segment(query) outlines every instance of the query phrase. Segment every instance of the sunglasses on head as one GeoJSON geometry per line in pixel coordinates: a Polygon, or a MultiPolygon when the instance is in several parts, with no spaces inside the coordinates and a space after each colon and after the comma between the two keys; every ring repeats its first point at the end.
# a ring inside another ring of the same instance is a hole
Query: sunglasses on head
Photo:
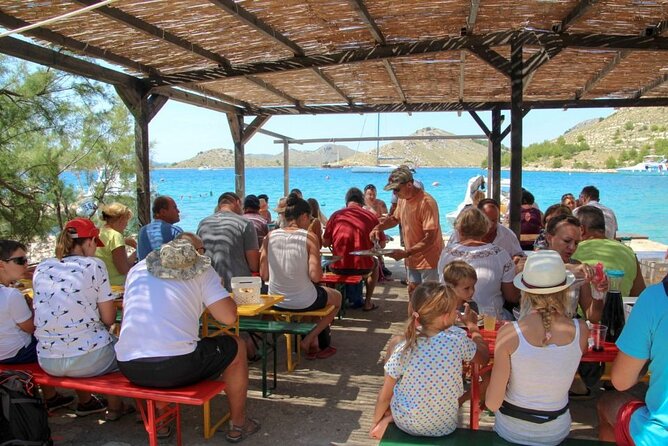
{"type": "Polygon", "coordinates": [[[20,257],[15,257],[9,258],[4,261],[8,262],[12,262],[18,265],[20,265],[22,266],[27,264],[28,262],[28,257],[26,256],[22,256],[20,257]]]}

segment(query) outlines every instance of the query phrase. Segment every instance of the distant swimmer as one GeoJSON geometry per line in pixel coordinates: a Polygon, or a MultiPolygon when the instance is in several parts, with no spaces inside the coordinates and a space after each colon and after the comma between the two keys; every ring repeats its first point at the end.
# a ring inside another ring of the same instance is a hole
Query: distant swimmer
{"type": "Polygon", "coordinates": [[[329,180],[330,178],[329,174],[328,176],[327,174],[325,177],[326,180],[329,180]]]}
{"type": "Polygon", "coordinates": [[[440,185],[441,184],[437,181],[434,181],[432,184],[432,186],[436,187],[440,185]]]}

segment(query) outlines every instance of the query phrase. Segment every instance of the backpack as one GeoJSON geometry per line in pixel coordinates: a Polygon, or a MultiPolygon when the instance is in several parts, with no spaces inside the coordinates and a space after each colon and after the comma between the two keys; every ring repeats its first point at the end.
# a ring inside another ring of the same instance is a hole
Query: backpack
{"type": "Polygon", "coordinates": [[[33,382],[31,374],[23,371],[10,370],[0,372],[0,407],[1,411],[0,424],[0,446],[52,446],[51,433],[48,423],[48,412],[41,398],[36,392],[36,388],[33,382]]]}

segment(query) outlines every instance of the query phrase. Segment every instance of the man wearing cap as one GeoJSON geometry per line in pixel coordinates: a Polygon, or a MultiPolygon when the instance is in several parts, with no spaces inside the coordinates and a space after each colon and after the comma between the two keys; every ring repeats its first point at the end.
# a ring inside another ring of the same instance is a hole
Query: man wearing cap
{"type": "Polygon", "coordinates": [[[251,222],[256,230],[258,242],[258,246],[262,246],[262,241],[269,231],[268,228],[267,222],[264,217],[260,214],[260,205],[261,207],[260,199],[254,195],[247,195],[244,201],[244,212],[243,216],[251,222]]]}
{"type": "Polygon", "coordinates": [[[213,317],[225,324],[234,324],[237,317],[236,305],[222,285],[219,276],[211,266],[209,258],[197,253],[203,248],[201,240],[193,234],[164,244],[159,251],[154,251],[130,270],[127,277],[123,305],[123,320],[119,340],[115,347],[120,371],[132,382],[141,386],[166,388],[190,385],[206,379],[223,379],[227,385],[225,391],[228,397],[231,415],[231,427],[227,434],[228,441],[237,442],[260,429],[258,421],[246,417],[246,402],[248,382],[248,369],[244,344],[235,336],[222,336],[199,338],[199,319],[205,306],[213,317]]]}
{"type": "Polygon", "coordinates": [[[198,226],[197,233],[202,240],[207,254],[212,259],[212,265],[222,279],[227,290],[231,292],[231,277],[250,276],[252,272],[259,272],[259,249],[257,233],[252,223],[247,219],[241,216],[241,199],[233,192],[225,192],[219,197],[218,205],[214,214],[202,220],[198,226]]]}
{"type": "Polygon", "coordinates": [[[137,259],[142,260],[152,251],[159,249],[162,245],[174,239],[176,235],[184,231],[174,224],[180,221],[180,212],[174,200],[168,196],[159,196],[154,199],[152,210],[154,220],[140,229],[138,237],[137,254],[137,259]]]}
{"type": "MultiPolygon", "coordinates": [[[[370,311],[378,308],[371,300],[379,275],[378,260],[373,256],[358,256],[349,254],[354,251],[369,250],[374,247],[369,235],[372,230],[379,224],[379,220],[373,212],[364,208],[364,197],[361,190],[353,186],[345,195],[346,207],[333,213],[328,220],[323,237],[323,246],[332,246],[332,253],[342,258],[330,265],[331,272],[341,275],[361,275],[365,277],[366,293],[365,301],[363,305],[363,311],[370,311]]],[[[380,247],[385,245],[385,235],[381,231],[380,236],[380,247]]],[[[361,305],[354,301],[353,304],[361,305]]]]}
{"type": "Polygon", "coordinates": [[[415,187],[412,172],[406,167],[399,167],[392,172],[384,189],[396,191],[398,199],[397,207],[394,212],[372,230],[370,237],[377,241],[380,237],[380,232],[400,224],[405,247],[388,255],[396,260],[405,259],[408,270],[408,290],[410,294],[418,284],[425,281],[432,280],[438,281],[437,267],[443,244],[437,203],[429,194],[415,187]]]}

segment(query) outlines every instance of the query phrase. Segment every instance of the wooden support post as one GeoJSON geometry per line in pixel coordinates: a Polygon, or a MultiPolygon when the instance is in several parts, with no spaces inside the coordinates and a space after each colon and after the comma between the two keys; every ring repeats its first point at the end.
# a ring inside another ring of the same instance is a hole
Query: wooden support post
{"type": "Polygon", "coordinates": [[[150,170],[149,141],[148,125],[152,119],[167,102],[167,98],[155,95],[147,96],[143,90],[116,86],[116,91],[133,116],[135,123],[134,129],[135,137],[136,179],[137,215],[140,227],[151,222],[150,170]]]}
{"type": "Polygon", "coordinates": [[[520,234],[521,208],[522,180],[522,126],[523,112],[522,108],[523,96],[523,67],[522,44],[514,40],[511,43],[511,155],[510,176],[510,228],[519,238],[520,234]]]}
{"type": "Polygon", "coordinates": [[[245,196],[245,155],[243,139],[243,115],[228,113],[227,116],[232,138],[234,142],[235,177],[235,193],[243,200],[245,196]]]}
{"type": "Polygon", "coordinates": [[[290,189],[289,180],[289,142],[286,138],[283,141],[283,158],[284,180],[284,197],[288,195],[290,189]]]}
{"type": "Polygon", "coordinates": [[[500,203],[501,193],[500,195],[501,187],[501,126],[502,118],[500,109],[492,109],[492,127],[490,140],[492,145],[490,162],[491,166],[491,180],[487,180],[491,185],[491,197],[500,203]]]}

